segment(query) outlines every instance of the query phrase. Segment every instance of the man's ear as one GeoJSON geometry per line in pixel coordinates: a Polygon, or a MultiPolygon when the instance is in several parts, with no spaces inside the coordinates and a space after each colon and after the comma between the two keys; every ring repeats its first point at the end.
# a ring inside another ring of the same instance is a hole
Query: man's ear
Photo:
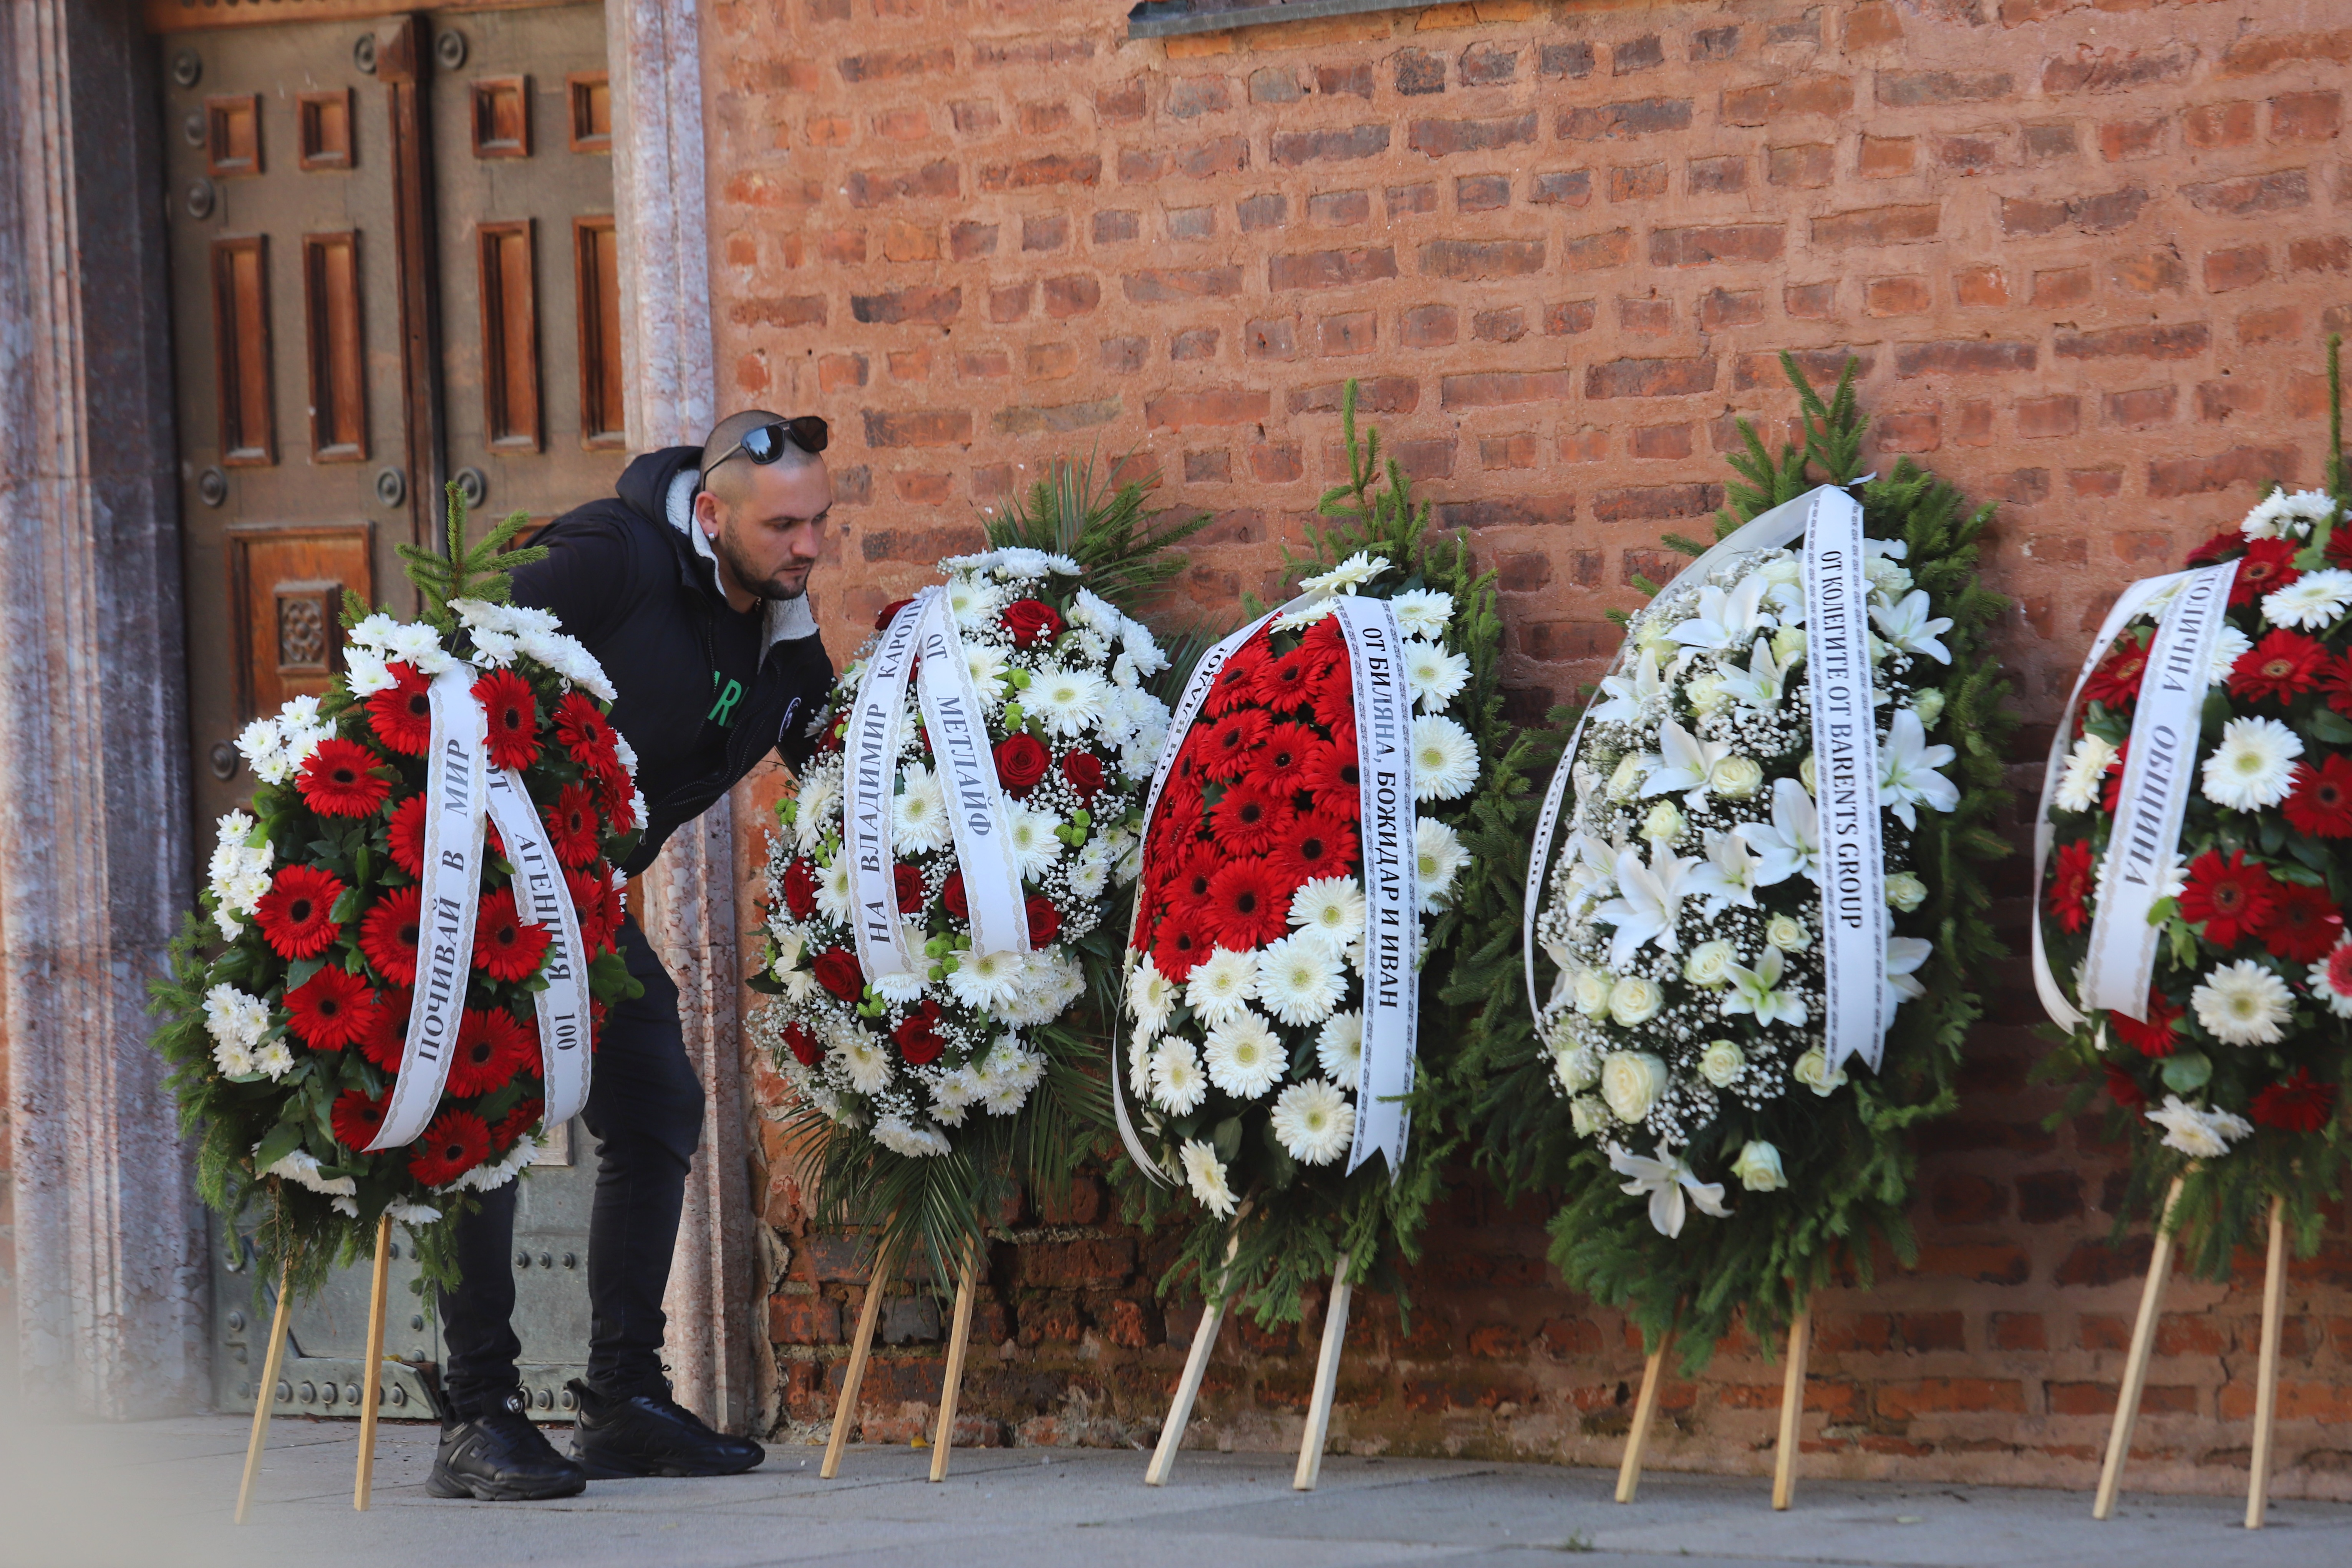
{"type": "Polygon", "coordinates": [[[693,516],[707,536],[715,536],[721,523],[719,500],[709,490],[701,490],[696,496],[693,502],[693,516]]]}

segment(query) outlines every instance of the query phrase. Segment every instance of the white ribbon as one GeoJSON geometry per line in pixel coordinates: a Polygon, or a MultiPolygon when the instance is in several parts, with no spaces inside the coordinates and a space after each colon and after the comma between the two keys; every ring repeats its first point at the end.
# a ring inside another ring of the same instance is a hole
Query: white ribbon
{"type": "Polygon", "coordinates": [[[544,1127],[557,1127],[585,1108],[590,1086],[592,1013],[584,946],[566,879],[519,772],[494,769],[488,776],[488,810],[499,826],[513,872],[512,889],[521,920],[547,930],[551,939],[538,973],[549,983],[533,999],[541,1047],[544,1127]]]}
{"type": "Polygon", "coordinates": [[[1363,977],[1363,1024],[1354,1137],[1347,1170],[1351,1174],[1375,1153],[1386,1155],[1392,1182],[1402,1175],[1410,1112],[1404,1100],[1412,1088],[1417,1046],[1418,973],[1421,957],[1415,798],[1411,738],[1412,699],[1402,677],[1402,633],[1390,601],[1341,596],[1334,608],[1349,656],[1359,754],[1360,838],[1366,897],[1363,977]]]}
{"type": "Polygon", "coordinates": [[[927,589],[896,613],[875,647],[845,735],[845,822],[850,870],[852,924],[860,967],[867,978],[918,972],[898,916],[891,837],[894,789],[909,677],[918,649],[918,632],[932,589],[927,589]]]}

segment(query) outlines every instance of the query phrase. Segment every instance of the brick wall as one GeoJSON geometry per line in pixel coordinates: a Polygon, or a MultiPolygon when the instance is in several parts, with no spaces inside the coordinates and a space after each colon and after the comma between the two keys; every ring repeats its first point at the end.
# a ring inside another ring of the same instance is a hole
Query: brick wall
{"type": "MultiPolygon", "coordinates": [[[[2352,322],[2340,76],[2352,50],[2340,6],[1948,0],[1563,6],[1500,0],[1160,42],[1130,42],[1110,1],[797,0],[712,5],[707,66],[722,396],[833,418],[843,523],[819,588],[837,652],[1054,453],[1138,451],[1176,501],[1217,514],[1181,592],[1211,610],[1261,591],[1336,468],[1338,386],[1348,376],[1425,492],[1501,574],[1524,712],[1594,676],[1647,549],[1718,506],[1734,416],[1789,417],[1773,353],[1792,347],[1822,375],[1857,354],[1877,455],[1914,454],[2003,510],[1988,569],[2019,602],[2004,654],[2040,731],[2105,604],[2242,510],[2262,479],[2316,480],[2324,441],[2320,338],[2352,322]]],[[[2115,1160],[2088,1125],[2042,1130],[2030,987],[2012,973],[1973,1049],[1963,1115],[1928,1133],[1920,1269],[1821,1302],[1807,1447],[1835,1472],[2088,1484],[2104,1436],[2145,1252],[2106,1248],[2115,1160]]],[[[1620,1320],[1565,1293],[1542,1260],[1541,1215],[1465,1181],[1433,1234],[1410,1337],[1384,1301],[1360,1304],[1334,1433],[1350,1447],[1611,1462],[1640,1362],[1620,1320]]],[[[1120,1442],[1155,1428],[1197,1308],[1153,1302],[1154,1242],[1117,1229],[1092,1187],[1059,1212],[1026,1212],[994,1257],[968,1411],[988,1440],[1120,1442]]],[[[2135,1479],[2179,1489],[2242,1485],[2257,1294],[2180,1281],[2169,1299],[2135,1479]]],[[[2290,1289],[2281,1492],[2352,1497],[2352,1249],[2340,1228],[2290,1289]]],[[[770,1140],[767,1211],[793,1254],[772,1313],[789,1422],[823,1419],[860,1288],[841,1244],[805,1233],[788,1154],[770,1140]]],[[[1659,1463],[1755,1472],[1767,1465],[1778,1373],[1742,1343],[1671,1393],[1659,1463]]],[[[1251,1448],[1295,1441],[1313,1344],[1230,1330],[1202,1406],[1201,1436],[1251,1448]]],[[[937,1390],[937,1316],[909,1305],[870,1395],[868,1432],[912,1435],[937,1390]]]]}

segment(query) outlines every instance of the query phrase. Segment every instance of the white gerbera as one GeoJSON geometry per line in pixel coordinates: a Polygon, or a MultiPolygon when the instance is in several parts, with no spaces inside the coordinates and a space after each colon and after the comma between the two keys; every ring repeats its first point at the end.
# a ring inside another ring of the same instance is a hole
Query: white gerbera
{"type": "Polygon", "coordinates": [[[2252,649],[2252,642],[2248,634],[2235,626],[2225,623],[2219,631],[2212,661],[2208,669],[2208,685],[2221,685],[2230,679],[2239,659],[2252,649]]]}
{"type": "Polygon", "coordinates": [[[2291,792],[2294,760],[2303,753],[2303,742],[2285,725],[2270,718],[2236,718],[2227,723],[2221,742],[2204,763],[2201,774],[2203,794],[2215,804],[2235,810],[2251,811],[2275,805],[2291,792]]]}
{"type": "Polygon", "coordinates": [[[989,644],[975,641],[963,644],[967,668],[984,710],[993,714],[1001,705],[1006,693],[1005,672],[1008,667],[1007,656],[1003,649],[989,644]]]}
{"type": "Polygon", "coordinates": [[[877,1037],[860,1030],[843,1030],[836,1037],[832,1046],[835,1060],[857,1091],[868,1095],[877,1094],[888,1084],[894,1073],[889,1055],[877,1037]]]}
{"type": "Polygon", "coordinates": [[[1341,877],[1315,878],[1302,883],[1293,895],[1287,918],[1294,928],[1315,932],[1336,949],[1344,949],[1362,939],[1366,904],[1362,889],[1353,879],[1341,877]]]}
{"type": "Polygon", "coordinates": [[[850,917],[852,896],[850,857],[845,853],[837,853],[834,860],[820,868],[815,897],[818,910],[835,921],[846,923],[850,917]]]}
{"type": "Polygon", "coordinates": [[[931,853],[945,847],[950,839],[951,826],[943,789],[932,771],[918,763],[908,765],[903,773],[904,786],[892,802],[892,847],[903,854],[931,853]]]}
{"type": "Polygon", "coordinates": [[[1181,1148],[1181,1158],[1190,1189],[1203,1205],[1219,1217],[1231,1217],[1237,1206],[1227,1181],[1225,1166],[1217,1159],[1212,1145],[1199,1140],[1188,1140],[1181,1148]]]}
{"type": "Polygon", "coordinates": [[[1410,637],[1421,637],[1434,640],[1441,638],[1450,621],[1454,611],[1454,599],[1449,593],[1427,589],[1413,589],[1396,594],[1389,603],[1402,630],[1410,637]]]}
{"type": "Polygon", "coordinates": [[[1108,686],[1102,677],[1087,670],[1066,670],[1050,665],[1036,671],[1024,695],[1024,710],[1036,717],[1048,733],[1063,739],[1077,738],[1103,720],[1108,686]]]}
{"type": "Polygon", "coordinates": [[[1353,1107],[1339,1089],[1323,1079],[1313,1079],[1288,1086],[1276,1100],[1270,1119],[1270,1129],[1287,1152],[1303,1163],[1316,1165],[1329,1163],[1347,1152],[1356,1123],[1353,1107]]]}
{"type": "Polygon", "coordinates": [[[1022,954],[1008,952],[983,953],[968,951],[957,954],[957,965],[945,981],[951,994],[965,1005],[982,1012],[994,1013],[1011,1005],[1017,998],[1028,968],[1022,954]]]}
{"type": "Polygon", "coordinates": [[[1034,808],[1023,803],[1010,803],[1010,840],[1022,875],[1032,881],[1042,882],[1054,865],[1064,845],[1055,833],[1064,825],[1062,817],[1049,811],[1034,808]]]}
{"type": "Polygon", "coordinates": [[[1433,911],[1447,897],[1457,873],[1470,859],[1456,832],[1449,825],[1430,817],[1416,818],[1416,869],[1419,909],[1424,914],[1433,911]]]}
{"type": "Polygon", "coordinates": [[[2057,808],[2070,813],[2091,810],[2100,798],[2100,780],[2115,758],[2117,748],[2095,734],[2086,733],[2077,741],[2068,757],[2055,797],[2057,808]]]}
{"type": "Polygon", "coordinates": [[[1327,1077],[1341,1084],[1355,1084],[1360,1078],[1362,1055],[1362,1020],[1360,1013],[1352,1010],[1335,1014],[1323,1025],[1317,1042],[1318,1063],[1327,1077]]]}
{"type": "Polygon", "coordinates": [[[1435,643],[1409,638],[1403,648],[1403,672],[1406,684],[1422,711],[1434,711],[1442,709],[1460,692],[1470,676],[1469,659],[1435,643]]]}
{"type": "Polygon", "coordinates": [[[1263,1017],[1245,1006],[1235,1015],[1212,1027],[1203,1043],[1208,1078],[1216,1087],[1239,1099],[1254,1100],[1263,1095],[1284,1076],[1286,1054],[1281,1039],[1263,1017]]]}
{"type": "Polygon", "coordinates": [[[950,610],[960,627],[968,631],[982,630],[993,626],[1006,601],[1004,590],[981,577],[960,574],[948,584],[946,590],[950,610]]]}
{"type": "Polygon", "coordinates": [[[1414,794],[1417,800],[1453,800],[1468,793],[1477,781],[1479,767],[1475,743],[1465,728],[1444,715],[1423,715],[1413,719],[1411,739],[1414,794]]]}
{"type": "Polygon", "coordinates": [[[1219,945],[1207,960],[1195,965],[1185,985],[1185,1002],[1205,1021],[1213,1025],[1233,1016],[1244,1003],[1256,998],[1258,976],[1256,961],[1252,954],[1234,952],[1219,945]]]}
{"type": "Polygon", "coordinates": [[[1208,1081],[1192,1044],[1180,1037],[1171,1036],[1151,1054],[1150,1066],[1153,1100],[1171,1113],[1183,1116],[1199,1108],[1206,1095],[1208,1081]]]}
{"type": "Polygon", "coordinates": [[[1370,555],[1367,552],[1358,552],[1328,572],[1302,579],[1299,587],[1305,593],[1353,594],[1361,586],[1391,569],[1391,563],[1385,557],[1370,555]]]}
{"type": "Polygon", "coordinates": [[[2266,595],[2262,601],[2264,616],[2274,626],[2316,631],[2332,626],[2352,604],[2352,572],[2331,568],[2306,573],[2294,582],[2266,595]]]}
{"type": "Polygon", "coordinates": [[[2283,1038],[2294,1000],[2288,987],[2279,976],[2253,959],[2242,959],[2211,973],[2192,993],[2191,1003],[2199,1021],[2222,1043],[2242,1046],[2275,1044],[2283,1038]]]}
{"type": "Polygon", "coordinates": [[[2162,1144],[2196,1159],[2213,1159],[2227,1155],[2231,1142],[2252,1134],[2252,1123],[2230,1112],[2189,1105],[2175,1095],[2168,1095],[2163,1107],[2147,1112],[2148,1121],[2168,1130],[2162,1144]]]}
{"type": "Polygon", "coordinates": [[[1149,1041],[1165,1027],[1180,992],[1173,983],[1158,970],[1151,956],[1147,952],[1129,983],[1128,994],[1129,1012],[1137,1024],[1139,1040],[1149,1041]]]}
{"type": "Polygon", "coordinates": [[[1258,952],[1257,998],[1276,1019],[1292,1026],[1317,1024],[1328,1017],[1345,994],[1345,974],[1338,952],[1318,933],[1303,931],[1268,944],[1258,952]]]}

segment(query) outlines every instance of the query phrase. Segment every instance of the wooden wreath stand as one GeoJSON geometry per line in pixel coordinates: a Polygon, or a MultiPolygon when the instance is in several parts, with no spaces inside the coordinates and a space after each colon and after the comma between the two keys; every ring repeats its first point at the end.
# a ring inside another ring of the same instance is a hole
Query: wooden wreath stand
{"type": "MultiPolygon", "coordinates": [[[[1787,1510],[1792,1502],[1810,1344],[1810,1306],[1797,1312],[1790,1325],[1778,1432],[1772,1505],[1776,1510],[1787,1510]]],[[[1671,1327],[1647,1359],[1615,1490],[1615,1500],[1622,1505],[1635,1500],[1646,1447],[1660,1397],[1666,1362],[1676,1334],[1671,1327]]]]}
{"type": "MultiPolygon", "coordinates": [[[[2094,1520],[2105,1521],[2112,1517],[2137,1423],[2165,1285],[2171,1268],[2174,1236],[2168,1226],[2182,1192],[2183,1179],[2176,1178],[2168,1194],[2157,1231],[2095,1502],[2094,1520]]],[[[2286,1258],[2283,1199],[2274,1195],[2270,1208],[2256,1397],[2245,1528],[2263,1527],[2273,1449],[2279,1354],[2282,1332],[2286,1258]]]]}
{"type": "MultiPolygon", "coordinates": [[[[929,1479],[937,1484],[946,1479],[975,1302],[979,1245],[968,1242],[961,1263],[937,1425],[932,1446],[929,1479]]],[[[887,1257],[878,1249],[859,1317],[827,1447],[820,1469],[821,1479],[836,1478],[853,1422],[879,1317],[884,1282],[890,1275],[887,1264],[896,1260],[887,1257]]]]}
{"type": "MultiPolygon", "coordinates": [[[[371,1508],[383,1352],[392,1219],[388,1213],[380,1218],[375,1246],[363,1368],[359,1452],[353,1494],[353,1508],[363,1512],[371,1508]]],[[[291,1301],[289,1258],[281,1275],[261,1378],[256,1388],[255,1410],[234,1521],[238,1526],[246,1523],[259,1472],[289,1329],[291,1301]]]]}

